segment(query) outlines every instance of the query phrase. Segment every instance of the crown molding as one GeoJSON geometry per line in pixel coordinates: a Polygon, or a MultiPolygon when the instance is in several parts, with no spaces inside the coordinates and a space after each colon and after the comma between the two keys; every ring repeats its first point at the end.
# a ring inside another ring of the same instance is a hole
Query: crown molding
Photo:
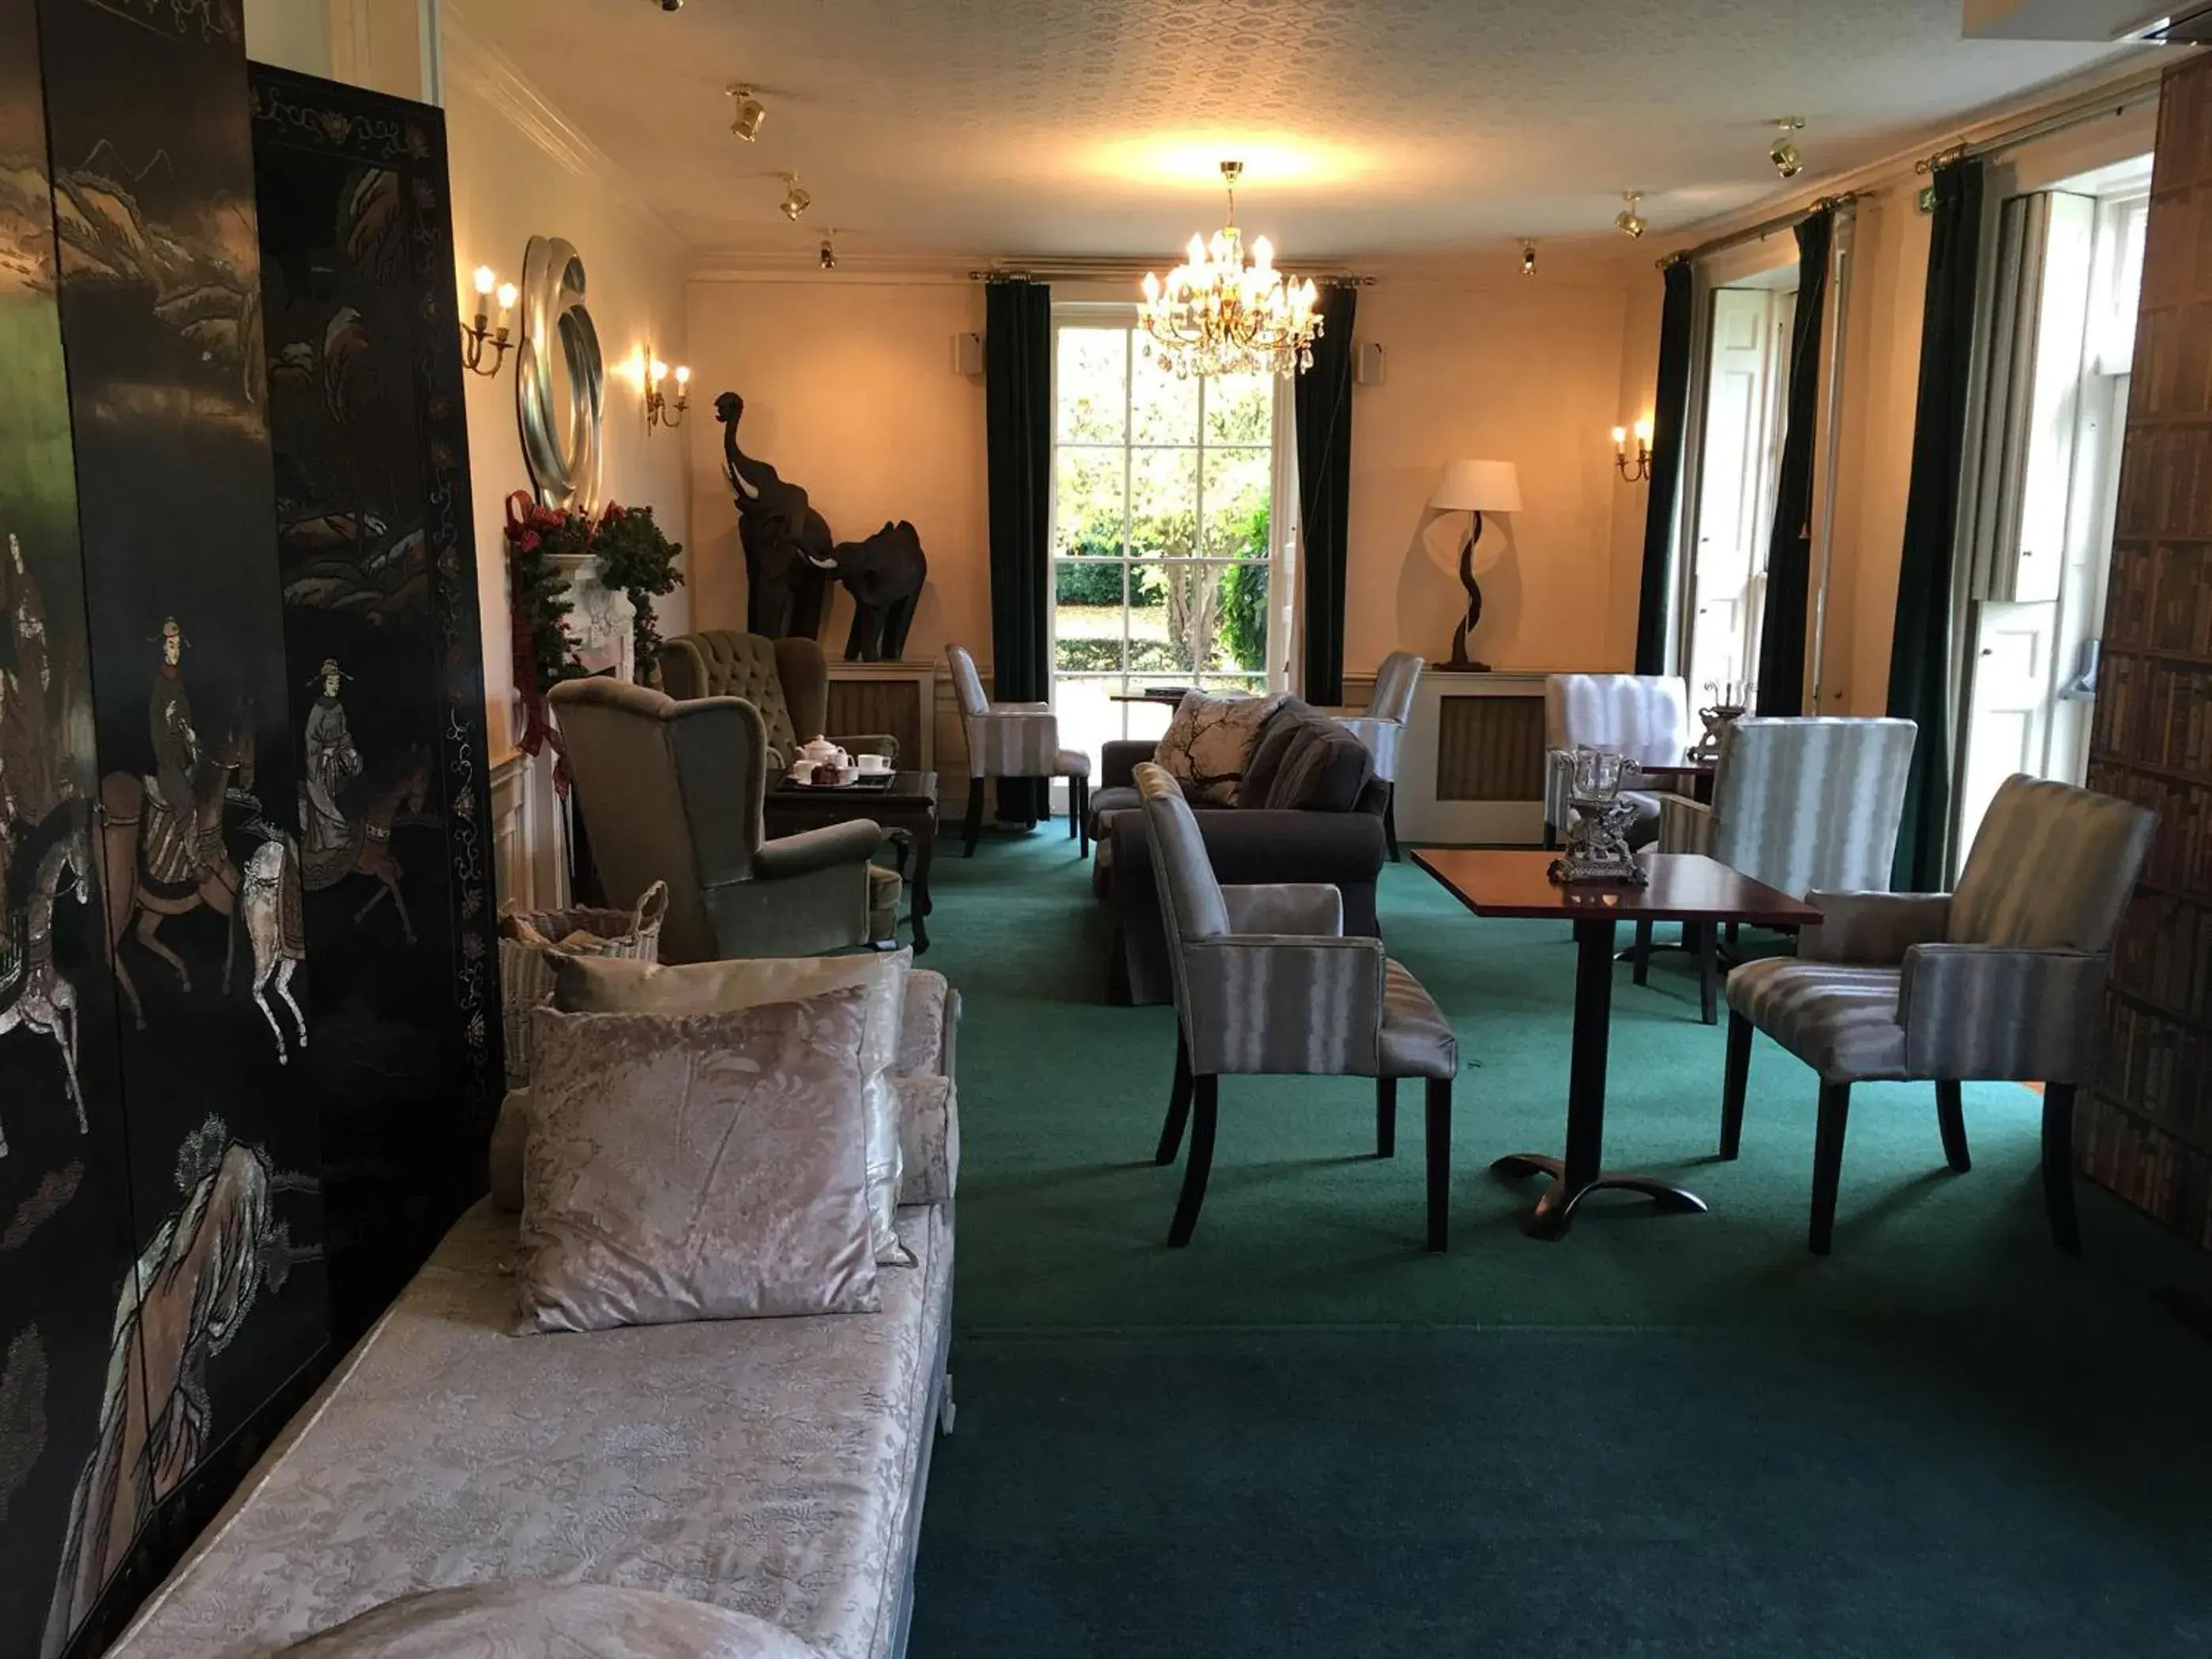
{"type": "Polygon", "coordinates": [[[445,88],[463,87],[483,100],[545,156],[580,181],[592,185],[638,229],[656,240],[671,252],[687,259],[693,254],[690,244],[672,222],[643,200],[629,173],[569,118],[501,47],[477,32],[466,17],[462,0],[443,0],[440,68],[445,88]]]}

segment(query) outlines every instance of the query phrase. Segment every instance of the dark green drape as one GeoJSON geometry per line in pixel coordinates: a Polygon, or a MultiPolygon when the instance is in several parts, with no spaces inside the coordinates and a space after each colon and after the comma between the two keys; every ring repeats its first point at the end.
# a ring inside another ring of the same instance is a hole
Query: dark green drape
{"type": "Polygon", "coordinates": [[[1686,410],[1692,369],[1692,337],[1693,327],[1692,273],[1688,261],[1679,259],[1665,267],[1642,576],[1634,672],[1640,675],[1665,675],[1670,653],[1670,620],[1675,582],[1675,521],[1681,478],[1686,410]]]}
{"type": "Polygon", "coordinates": [[[1302,541],[1300,562],[1303,586],[1304,696],[1309,702],[1324,706],[1341,703],[1352,412],[1353,338],[1358,289],[1349,285],[1334,285],[1322,289],[1318,307],[1323,330],[1313,346],[1313,366],[1297,377],[1294,400],[1302,541]]]}
{"type": "Polygon", "coordinates": [[[1887,713],[1916,720],[1919,733],[1908,779],[1893,883],[1899,891],[1936,891],[1945,884],[1944,852],[1951,805],[1951,763],[1948,717],[1954,539],[1962,477],[1982,214],[1983,173],[1979,161],[1963,160],[1937,167],[1934,178],[1935,204],[1926,280],[1916,419],[1887,691],[1887,713]]]}
{"type": "Polygon", "coordinates": [[[1824,208],[1802,220],[1796,228],[1800,272],[1794,318],[1784,441],[1778,471],[1774,518],[1767,558],[1767,583],[1759,659],[1756,713],[1789,718],[1803,714],[1810,565],[1810,516],[1813,506],[1820,352],[1832,223],[1832,210],[1824,208]]]}
{"type": "MultiPolygon", "coordinates": [[[[1052,338],[1050,289],[1045,283],[1003,280],[987,288],[986,392],[994,699],[1005,702],[1040,701],[1050,696],[1049,629],[1049,532],[1053,477],[1052,338]]],[[[1003,821],[1035,821],[1045,816],[1048,780],[1002,781],[998,813],[1003,821]]]]}

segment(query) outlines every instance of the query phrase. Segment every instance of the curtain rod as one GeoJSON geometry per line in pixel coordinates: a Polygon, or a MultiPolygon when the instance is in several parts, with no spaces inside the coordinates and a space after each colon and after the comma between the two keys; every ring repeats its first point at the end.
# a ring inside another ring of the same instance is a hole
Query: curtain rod
{"type": "Polygon", "coordinates": [[[2143,103],[2158,100],[2165,72],[2162,67],[2078,100],[2069,106],[1999,132],[1984,140],[1959,143],[1916,162],[1916,173],[1929,174],[1939,165],[1996,154],[2100,119],[2121,116],[2143,103]]]}
{"type": "MultiPolygon", "coordinates": [[[[1156,273],[1163,268],[1160,261],[1101,258],[1040,260],[986,269],[972,269],[966,273],[969,280],[979,282],[1024,281],[1138,280],[1149,272],[1156,273]]],[[[1298,273],[1302,278],[1310,277],[1319,286],[1374,286],[1375,276],[1328,270],[1310,270],[1298,273]]]]}
{"type": "Polygon", "coordinates": [[[1835,210],[1862,200],[1863,192],[1849,191],[1818,198],[1804,208],[1778,216],[1749,227],[1673,253],[1654,262],[1661,270],[1674,264],[1700,258],[1790,228],[1820,211],[1835,210]]]}

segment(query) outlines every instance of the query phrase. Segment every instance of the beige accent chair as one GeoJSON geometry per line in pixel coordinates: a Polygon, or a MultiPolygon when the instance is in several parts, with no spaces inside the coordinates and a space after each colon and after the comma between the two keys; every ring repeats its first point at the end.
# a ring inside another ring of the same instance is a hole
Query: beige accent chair
{"type": "Polygon", "coordinates": [[[1358,738],[1374,758],[1376,779],[1389,787],[1389,796],[1383,813],[1388,853],[1391,861],[1398,861],[1400,851],[1395,820],[1395,786],[1406,729],[1425,659],[1417,653],[1398,650],[1387,656],[1379,666],[1367,706],[1363,711],[1335,707],[1317,711],[1334,718],[1358,738]]]}
{"type": "Polygon", "coordinates": [[[1002,778],[1066,778],[1069,784],[1070,837],[1078,839],[1082,857],[1090,853],[1089,784],[1091,775],[1091,757],[1082,750],[1060,746],[1057,717],[1048,702],[993,702],[986,696],[975,660],[965,647],[953,643],[945,649],[969,751],[969,794],[964,826],[965,854],[971,858],[980,838],[988,781],[1002,778]]]}
{"type": "Polygon", "coordinates": [[[731,696],[679,702],[656,690],[595,677],[556,685],[548,698],[567,744],[576,796],[608,903],[632,908],[656,879],[667,883],[670,902],[660,943],[661,958],[669,963],[817,954],[892,936],[902,883],[896,873],[871,865],[885,836],[872,820],[852,821],[771,841],[764,837],[763,801],[770,750],[762,714],[751,703],[731,696]]]}
{"type": "MultiPolygon", "coordinates": [[[[741,697],[760,710],[768,734],[771,773],[787,771],[799,746],[825,735],[829,678],[827,659],[817,641],[801,635],[773,640],[754,634],[716,629],[666,640],[659,657],[662,686],[671,697],[684,702],[715,697],[741,697]]],[[[831,737],[829,740],[852,752],[879,754],[895,761],[900,749],[896,737],[881,733],[831,737]]]]}
{"type": "Polygon", "coordinates": [[[1434,1001],[1409,972],[1387,957],[1380,939],[1344,935],[1342,896],[1335,887],[1303,883],[1223,887],[1214,875],[1197,821],[1175,779],[1155,763],[1135,768],[1168,937],[1180,1038],[1170,1104],[1155,1157],[1162,1166],[1174,1162],[1188,1124],[1191,1147],[1168,1242],[1172,1248],[1188,1244],[1202,1205],[1215,1146],[1218,1078],[1225,1074],[1363,1076],[1375,1078],[1377,1157],[1394,1157],[1397,1081],[1417,1077],[1425,1084],[1427,1249],[1443,1252],[1447,1243],[1451,1099],[1459,1062],[1455,1035],[1434,1001]]]}

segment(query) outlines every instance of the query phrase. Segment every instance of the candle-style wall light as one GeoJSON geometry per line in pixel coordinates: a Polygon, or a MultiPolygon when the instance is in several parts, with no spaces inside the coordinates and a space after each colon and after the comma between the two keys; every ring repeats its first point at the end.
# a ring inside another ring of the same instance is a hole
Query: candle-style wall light
{"type": "Polygon", "coordinates": [[[1624,482],[1632,483],[1648,480],[1651,475],[1652,453],[1650,446],[1653,433],[1652,421],[1647,418],[1637,421],[1632,431],[1636,447],[1632,456],[1628,447],[1632,433],[1629,428],[1616,426],[1612,433],[1616,452],[1615,464],[1617,471],[1624,482]]]}
{"type": "Polygon", "coordinates": [[[648,346],[645,353],[645,388],[648,429],[656,425],[672,428],[679,425],[688,407],[688,387],[691,372],[688,365],[678,365],[672,370],[669,365],[655,357],[648,346]],[[667,397],[664,389],[672,373],[675,386],[673,398],[667,397]]]}
{"type": "Polygon", "coordinates": [[[472,276],[477,301],[472,323],[462,325],[464,364],[470,371],[489,376],[496,375],[513,342],[510,337],[510,317],[519,294],[514,283],[501,283],[491,266],[477,267],[472,276]],[[496,325],[493,325],[489,310],[495,299],[497,306],[496,325]]]}

